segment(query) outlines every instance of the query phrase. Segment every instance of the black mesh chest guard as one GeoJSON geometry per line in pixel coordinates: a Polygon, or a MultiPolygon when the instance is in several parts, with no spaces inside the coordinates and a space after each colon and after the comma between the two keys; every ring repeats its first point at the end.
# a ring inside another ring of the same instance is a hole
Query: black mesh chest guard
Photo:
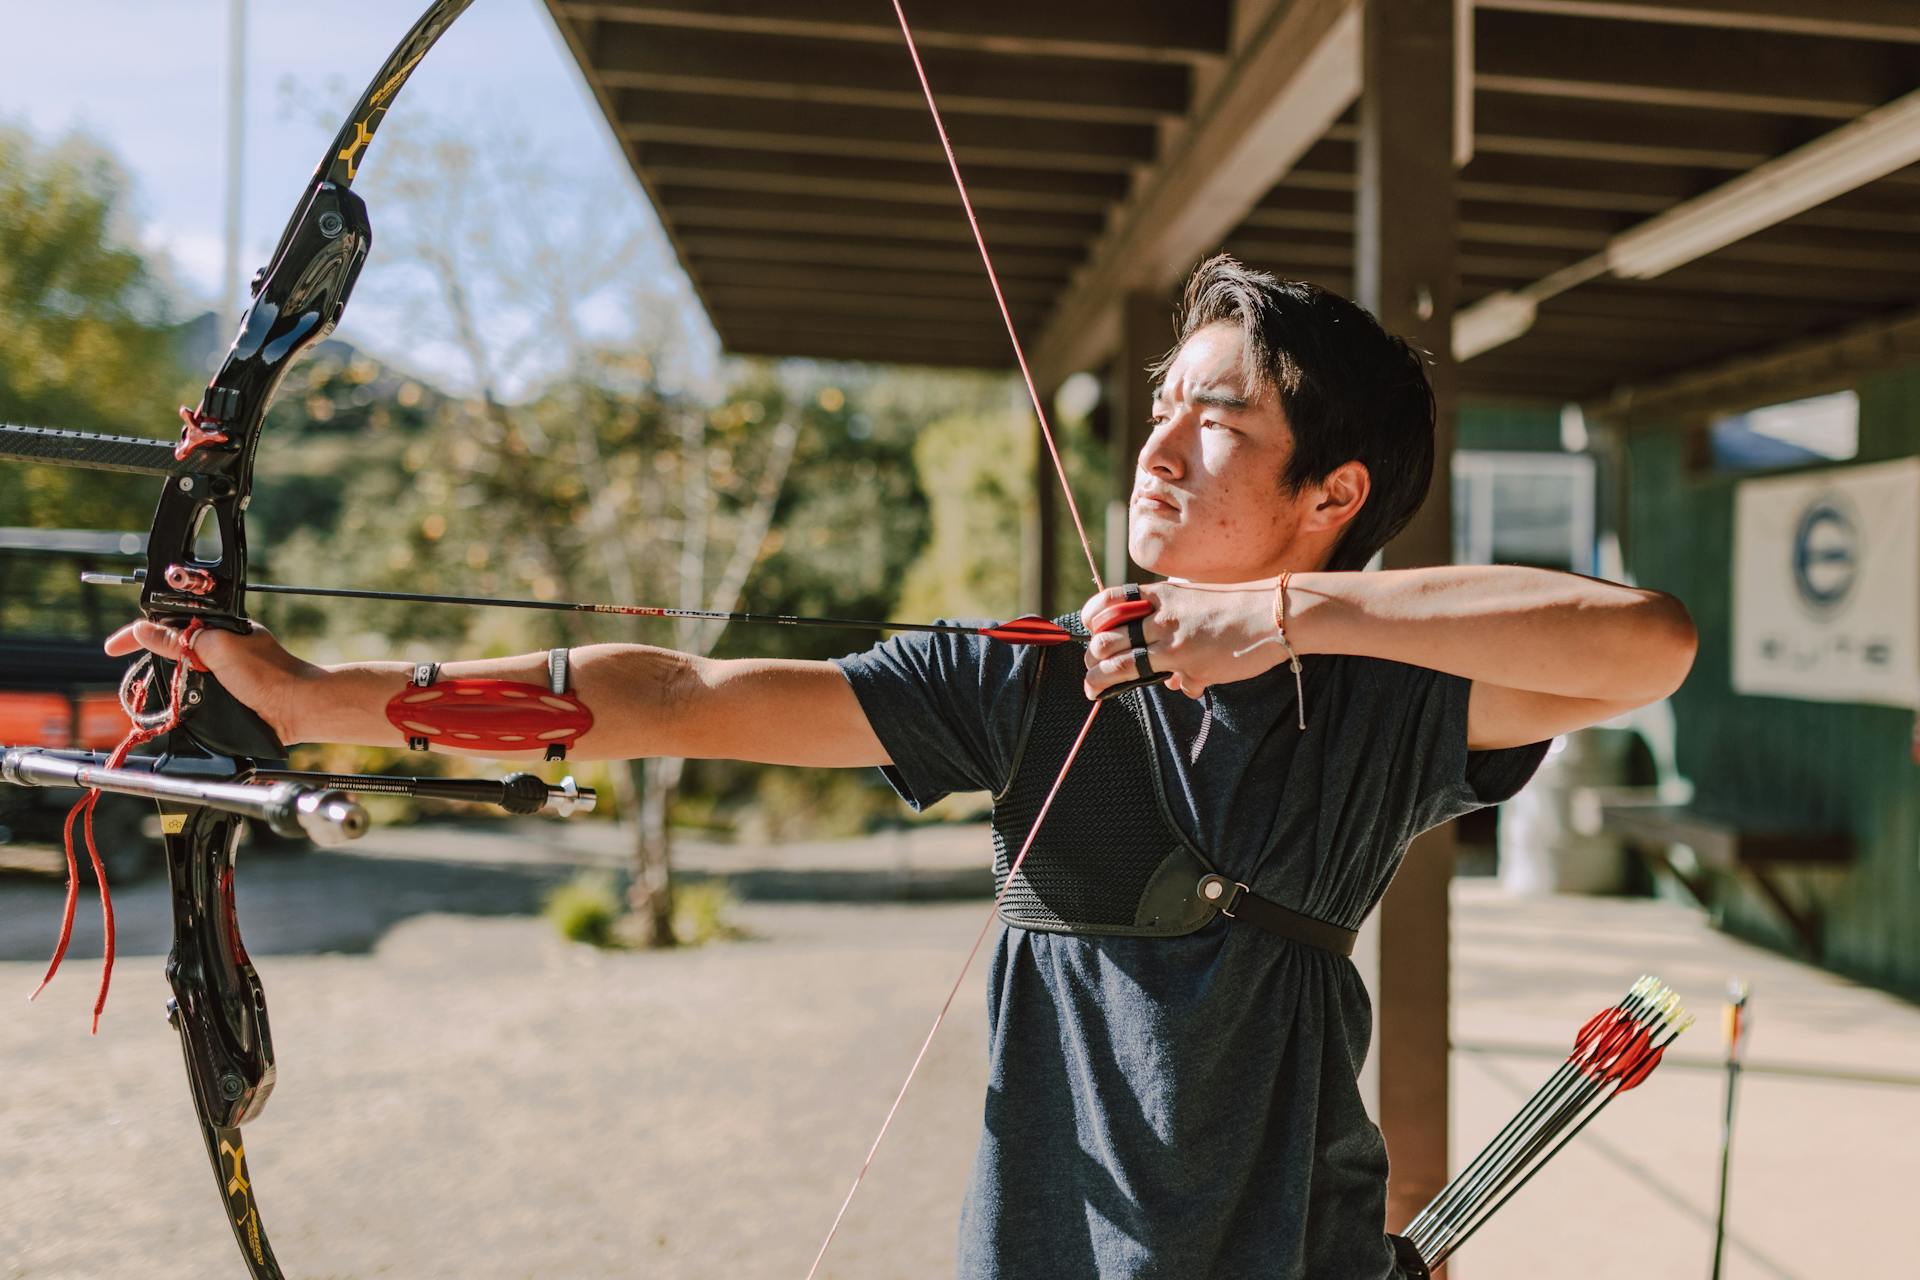
{"type": "MultiPolygon", "coordinates": [[[[1216,908],[1200,896],[1199,882],[1214,869],[1181,834],[1165,810],[1142,690],[1122,695],[1100,713],[999,913],[1006,923],[1031,930],[1089,935],[1176,936],[1192,933],[1214,919],[1216,908]]],[[[1024,722],[1010,783],[995,799],[993,814],[996,887],[1001,887],[1090,708],[1082,690],[1083,667],[1078,647],[1037,649],[1024,722]]],[[[1076,614],[1056,620],[1080,637],[1085,634],[1076,614]]]]}

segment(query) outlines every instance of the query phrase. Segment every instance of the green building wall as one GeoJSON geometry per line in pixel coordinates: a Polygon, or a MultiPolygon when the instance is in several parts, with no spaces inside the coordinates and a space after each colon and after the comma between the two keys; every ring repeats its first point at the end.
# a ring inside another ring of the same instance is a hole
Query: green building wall
{"type": "Polygon", "coordinates": [[[1562,450],[1559,408],[1549,405],[1470,402],[1459,407],[1456,424],[1456,448],[1468,450],[1529,452],[1557,452],[1562,450]]]}
{"type": "MultiPolygon", "coordinates": [[[[1856,861],[1849,869],[1788,872],[1777,877],[1790,897],[1817,908],[1825,922],[1821,963],[1839,972],[1908,994],[1920,995],[1920,768],[1911,760],[1912,710],[1737,695],[1731,687],[1731,605],[1734,478],[1691,472],[1687,433],[1678,426],[1637,427],[1627,434],[1617,464],[1625,488],[1618,499],[1602,498],[1601,509],[1616,511],[1627,566],[1636,583],[1674,593],[1690,607],[1701,634],[1700,650],[1691,677],[1675,697],[1679,768],[1696,786],[1696,808],[1738,821],[1845,830],[1855,841],[1856,861]]],[[[1855,387],[1862,399],[1858,464],[1920,455],[1920,366],[1863,380],[1855,387]]],[[[1551,406],[1468,404],[1460,410],[1456,439],[1463,450],[1556,450],[1560,447],[1559,412],[1551,406]]],[[[1796,939],[1753,886],[1727,876],[1714,882],[1715,909],[1729,932],[1789,951],[1796,939]]],[[[1600,475],[1605,486],[1615,459],[1603,456],[1600,475]]]]}
{"type": "MultiPolygon", "coordinates": [[[[1850,868],[1784,873],[1779,879],[1796,901],[1817,904],[1825,922],[1821,961],[1836,971],[1904,992],[1920,994],[1920,768],[1911,757],[1913,710],[1737,695],[1731,687],[1731,548],[1734,479],[1689,472],[1686,434],[1678,429],[1638,428],[1626,435],[1625,554],[1637,583],[1674,593],[1691,608],[1702,640],[1693,673],[1675,697],[1680,770],[1696,784],[1696,809],[1757,822],[1845,830],[1855,840],[1856,862],[1850,868]]],[[[1920,367],[1863,380],[1855,387],[1860,397],[1860,464],[1920,454],[1920,367]]],[[[1751,886],[1725,879],[1716,885],[1717,906],[1729,931],[1785,949],[1793,940],[1777,915],[1751,886]]]]}

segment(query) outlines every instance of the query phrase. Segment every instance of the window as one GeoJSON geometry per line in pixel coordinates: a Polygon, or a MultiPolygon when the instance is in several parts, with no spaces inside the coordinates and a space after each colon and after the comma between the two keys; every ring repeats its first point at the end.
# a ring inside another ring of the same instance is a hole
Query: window
{"type": "Polygon", "coordinates": [[[1715,419],[1708,428],[1710,466],[1715,473],[1734,474],[1771,471],[1855,458],[1858,450],[1859,401],[1856,393],[1849,390],[1767,406],[1715,419]]]}
{"type": "Polygon", "coordinates": [[[1595,572],[1595,476],[1593,458],[1580,454],[1462,450],[1453,459],[1454,559],[1461,564],[1513,563],[1588,573],[1595,572]]]}

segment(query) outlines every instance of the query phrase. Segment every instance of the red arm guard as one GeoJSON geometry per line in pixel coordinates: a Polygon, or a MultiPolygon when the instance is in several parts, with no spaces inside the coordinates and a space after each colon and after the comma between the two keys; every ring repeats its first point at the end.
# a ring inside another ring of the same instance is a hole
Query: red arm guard
{"type": "Polygon", "coordinates": [[[574,695],[554,693],[538,685],[493,679],[449,679],[423,688],[410,685],[392,698],[386,708],[387,719],[412,743],[423,740],[438,745],[476,750],[497,749],[507,751],[536,750],[556,743],[569,746],[592,727],[594,719],[590,710],[574,695]]]}

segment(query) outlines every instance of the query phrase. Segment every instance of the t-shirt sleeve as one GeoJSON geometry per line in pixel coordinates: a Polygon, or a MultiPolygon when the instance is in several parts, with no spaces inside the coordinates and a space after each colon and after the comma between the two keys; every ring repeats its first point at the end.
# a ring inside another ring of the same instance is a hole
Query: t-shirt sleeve
{"type": "Polygon", "coordinates": [[[1421,782],[1416,810],[1416,830],[1424,831],[1473,810],[1508,800],[1528,782],[1542,761],[1550,744],[1546,741],[1498,750],[1468,750],[1467,746],[1469,704],[1473,682],[1460,676],[1417,668],[1403,668],[1409,680],[1412,705],[1419,707],[1413,723],[1418,736],[1421,782]]]}
{"type": "Polygon", "coordinates": [[[1027,674],[1038,650],[952,633],[903,633],[863,652],[836,659],[892,762],[882,774],[916,812],[955,792],[984,790],[997,793],[1010,775],[1026,700],[1027,674]]]}

